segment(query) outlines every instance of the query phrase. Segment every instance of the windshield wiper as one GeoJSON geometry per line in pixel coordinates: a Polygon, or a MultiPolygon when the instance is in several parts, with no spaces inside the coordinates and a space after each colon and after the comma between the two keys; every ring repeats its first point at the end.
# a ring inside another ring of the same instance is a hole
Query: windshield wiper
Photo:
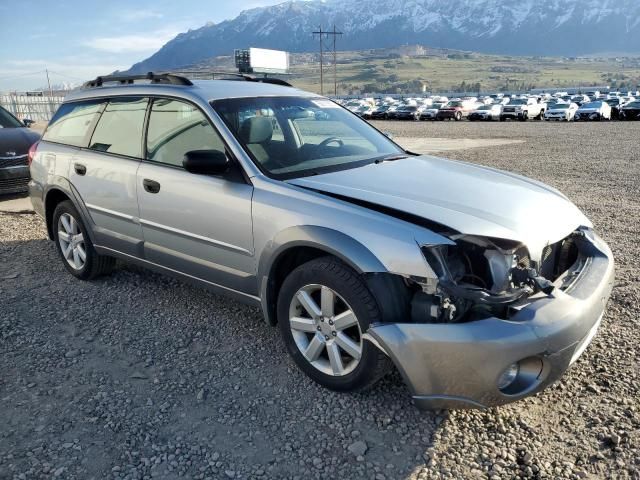
{"type": "Polygon", "coordinates": [[[373,163],[378,164],[385,162],[394,161],[404,159],[409,157],[409,155],[405,154],[393,154],[391,155],[376,159],[373,163]]]}

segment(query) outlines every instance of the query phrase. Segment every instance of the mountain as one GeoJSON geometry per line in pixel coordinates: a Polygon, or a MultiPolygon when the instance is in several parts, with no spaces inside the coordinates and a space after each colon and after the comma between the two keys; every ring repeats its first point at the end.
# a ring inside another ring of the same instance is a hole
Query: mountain
{"type": "Polygon", "coordinates": [[[236,48],[259,47],[301,52],[318,50],[318,41],[311,33],[321,25],[330,29],[334,24],[344,33],[338,41],[339,50],[351,50],[390,47],[405,44],[423,44],[438,47],[513,55],[575,56],[607,52],[640,53],[640,0],[308,0],[286,2],[278,5],[247,10],[234,19],[215,24],[210,23],[200,28],[180,34],[147,59],[134,65],[130,71],[137,72],[175,68],[192,64],[217,55],[228,55],[236,48]]]}

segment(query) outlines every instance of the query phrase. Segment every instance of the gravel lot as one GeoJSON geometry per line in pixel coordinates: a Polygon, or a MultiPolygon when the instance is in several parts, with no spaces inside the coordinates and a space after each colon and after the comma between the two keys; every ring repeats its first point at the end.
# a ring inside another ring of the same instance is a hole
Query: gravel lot
{"type": "Polygon", "coordinates": [[[585,354],[560,382],[534,398],[489,411],[421,412],[414,408],[398,373],[393,373],[367,394],[348,395],[332,393],[312,384],[289,360],[276,329],[266,326],[259,311],[172,279],[122,264],[112,276],[86,284],[69,276],[46,238],[43,223],[36,215],[0,214],[0,478],[342,478],[346,479],[443,478],[640,478],[639,284],[640,232],[640,123],[565,124],[519,123],[416,123],[378,122],[376,126],[400,136],[426,137],[524,139],[524,144],[446,152],[446,156],[503,168],[537,178],[562,190],[592,219],[617,256],[617,281],[601,331],[585,354]]]}

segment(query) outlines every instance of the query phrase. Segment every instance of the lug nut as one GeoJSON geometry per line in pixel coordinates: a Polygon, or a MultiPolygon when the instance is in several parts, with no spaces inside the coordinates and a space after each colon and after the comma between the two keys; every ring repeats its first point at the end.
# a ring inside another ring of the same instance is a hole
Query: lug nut
{"type": "Polygon", "coordinates": [[[327,335],[325,335],[325,340],[329,340],[329,336],[327,335]]]}
{"type": "Polygon", "coordinates": [[[333,326],[334,324],[333,320],[329,320],[329,325],[333,326]]]}
{"type": "Polygon", "coordinates": [[[333,337],[337,336],[337,332],[336,331],[332,331],[332,336],[335,336],[333,337]]]}
{"type": "Polygon", "coordinates": [[[321,327],[319,326],[317,326],[317,331],[321,331],[321,327]]]}

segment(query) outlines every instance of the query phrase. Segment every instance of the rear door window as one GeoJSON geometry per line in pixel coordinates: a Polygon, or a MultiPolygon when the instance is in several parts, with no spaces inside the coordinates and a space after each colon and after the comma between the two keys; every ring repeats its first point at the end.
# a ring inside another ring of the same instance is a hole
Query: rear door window
{"type": "Polygon", "coordinates": [[[88,147],[89,139],[102,110],[107,101],[105,99],[68,103],[62,105],[58,110],[50,122],[43,136],[43,140],[79,147],[88,147]]]}
{"type": "Polygon", "coordinates": [[[93,150],[139,158],[142,158],[142,140],[144,123],[148,102],[148,98],[132,97],[111,99],[104,110],[89,144],[89,148],[93,150]]]}

